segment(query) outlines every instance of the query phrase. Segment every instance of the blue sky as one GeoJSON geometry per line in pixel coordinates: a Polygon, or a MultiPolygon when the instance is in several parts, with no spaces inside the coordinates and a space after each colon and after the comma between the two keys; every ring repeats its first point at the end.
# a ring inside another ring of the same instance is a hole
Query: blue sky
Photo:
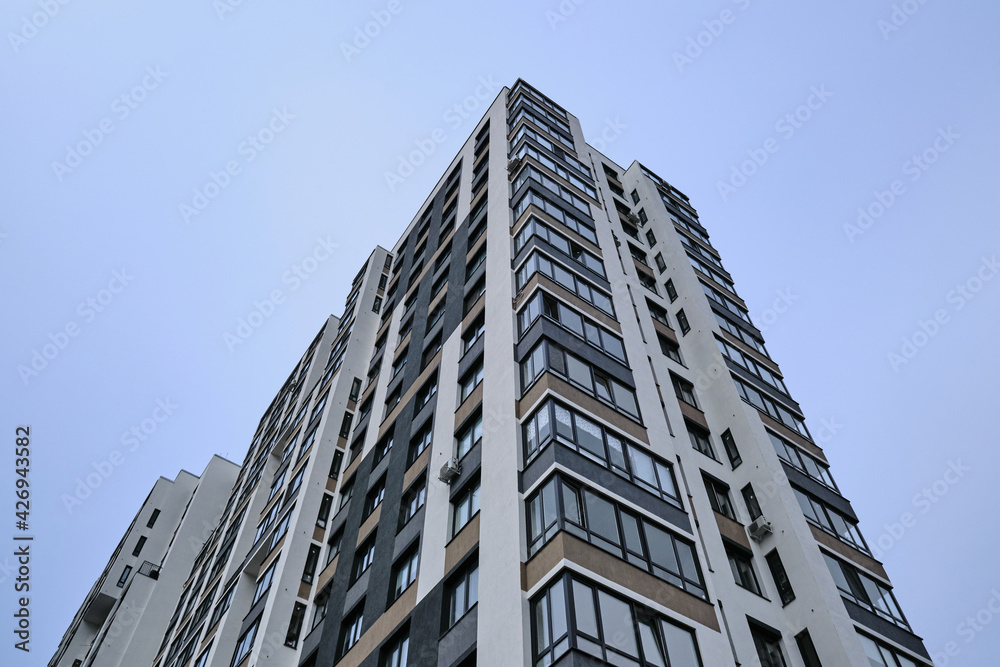
{"type": "MultiPolygon", "coordinates": [[[[1000,227],[996,222],[998,82],[998,5],[985,2],[766,3],[759,0],[680,2],[456,2],[270,3],[230,0],[139,4],[9,0],[0,11],[3,140],[0,233],[3,428],[12,444],[16,425],[32,426],[33,640],[28,658],[2,643],[7,664],[43,664],[157,476],[200,471],[215,452],[240,462],[262,411],[328,314],[339,314],[351,279],[375,243],[391,247],[497,91],[522,76],[580,118],[589,139],[614,126],[604,151],[623,166],[636,158],[691,196],[815,433],[824,426],[835,478],[862,518],[862,532],[881,552],[905,612],[941,666],[991,664],[1000,648],[1000,620],[981,612],[1000,588],[992,472],[1000,463],[992,421],[996,410],[1000,227]],[[119,449],[123,457],[89,497],[67,509],[64,497],[119,449]],[[137,445],[124,445],[121,435],[152,416],[159,403],[172,405],[171,415],[137,445]],[[281,298],[250,336],[233,344],[237,326],[277,290],[281,298]],[[386,183],[401,158],[429,141],[426,161],[400,182],[386,183]]],[[[0,468],[0,489],[13,507],[13,455],[0,468]]],[[[16,599],[8,577],[0,586],[2,616],[9,619],[16,599]]],[[[0,540],[14,536],[12,511],[0,540]]]]}

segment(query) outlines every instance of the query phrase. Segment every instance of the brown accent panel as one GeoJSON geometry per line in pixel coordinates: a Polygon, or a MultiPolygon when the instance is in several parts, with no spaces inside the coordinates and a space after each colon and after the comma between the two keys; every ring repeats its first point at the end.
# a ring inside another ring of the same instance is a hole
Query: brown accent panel
{"type": "Polygon", "coordinates": [[[300,582],[298,593],[298,597],[304,600],[308,600],[312,588],[312,584],[304,582],[300,582]]]}
{"type": "Polygon", "coordinates": [[[478,316],[484,312],[484,308],[478,308],[470,311],[463,319],[461,325],[461,330],[460,334],[464,334],[465,331],[478,316]]]}
{"type": "Polygon", "coordinates": [[[620,334],[622,331],[620,325],[615,319],[579,298],[579,297],[546,276],[536,273],[520,291],[521,296],[517,301],[515,308],[521,306],[532,293],[537,285],[543,286],[557,297],[565,301],[583,313],[605,325],[610,329],[620,334]]]}
{"type": "Polygon", "coordinates": [[[511,228],[511,233],[512,237],[517,235],[522,227],[526,224],[527,220],[533,215],[553,229],[595,253],[599,258],[604,256],[599,246],[584,238],[572,230],[553,218],[533,204],[527,207],[520,217],[511,228]]]}
{"type": "Polygon", "coordinates": [[[350,480],[355,472],[360,466],[362,460],[365,458],[363,454],[358,454],[353,461],[351,461],[342,474],[342,480],[350,480]]]}
{"type": "MultiPolygon", "coordinates": [[[[364,389],[359,401],[363,404],[369,397],[373,396],[375,392],[378,385],[377,379],[378,375],[376,375],[376,380],[372,382],[364,389]]],[[[381,360],[378,365],[381,366],[381,360]]]]}
{"type": "Polygon", "coordinates": [[[359,545],[366,539],[378,524],[382,507],[381,503],[362,523],[358,530],[358,538],[356,544],[359,545]]]}
{"type": "Polygon", "coordinates": [[[432,447],[427,447],[410,466],[404,473],[402,489],[407,489],[412,482],[421,474],[426,467],[430,457],[432,447]]]}
{"type": "Polygon", "coordinates": [[[816,541],[844,558],[872,572],[888,581],[889,577],[881,563],[873,558],[855,549],[817,527],[809,523],[810,529],[816,541]]]}
{"type": "Polygon", "coordinates": [[[793,442],[815,456],[823,462],[829,464],[822,449],[802,436],[797,432],[779,422],[768,415],[757,410],[764,425],[769,427],[782,437],[793,442]]]}
{"type": "Polygon", "coordinates": [[[706,274],[696,267],[692,266],[695,271],[697,276],[704,282],[709,284],[748,311],[749,309],[744,301],[728,286],[718,282],[711,276],[706,274]]]}
{"type": "Polygon", "coordinates": [[[751,550],[751,545],[744,526],[738,522],[716,512],[713,512],[721,535],[726,538],[742,546],[748,550],[751,550]]]}
{"type": "Polygon", "coordinates": [[[545,393],[551,389],[553,393],[580,407],[585,411],[599,417],[609,424],[644,444],[649,445],[649,439],[645,428],[636,422],[611,408],[565,381],[546,371],[535,383],[524,396],[517,403],[517,418],[522,419],[534,408],[545,393]]]}
{"type": "Polygon", "coordinates": [[[693,406],[678,398],[677,402],[680,407],[681,411],[685,418],[699,425],[707,431],[710,430],[704,414],[701,410],[693,406]]]}
{"type": "Polygon", "coordinates": [[[338,435],[338,439],[335,446],[339,449],[347,450],[348,444],[347,438],[338,435]]]}
{"type": "Polygon", "coordinates": [[[316,590],[320,592],[333,577],[335,573],[339,559],[339,554],[327,565],[326,565],[317,578],[316,583],[316,590]]]}
{"type": "Polygon", "coordinates": [[[679,345],[679,341],[674,330],[661,322],[659,320],[653,319],[653,324],[654,330],[671,340],[679,345]]]}
{"type": "Polygon", "coordinates": [[[468,553],[479,543],[480,515],[478,512],[459,532],[446,546],[445,561],[445,572],[447,573],[468,553]]]}
{"type": "Polygon", "coordinates": [[[412,327],[401,340],[397,344],[393,353],[393,357],[392,366],[395,366],[400,357],[402,356],[399,352],[402,350],[408,350],[408,343],[411,341],[412,327]]]}
{"type": "Polygon", "coordinates": [[[633,265],[637,272],[643,274],[655,283],[656,281],[656,276],[649,267],[643,264],[634,258],[633,259],[633,265]]]}
{"type": "Polygon", "coordinates": [[[391,316],[380,322],[380,325],[377,331],[376,330],[375,340],[378,340],[387,329],[391,322],[393,318],[391,316]]]}
{"type": "Polygon", "coordinates": [[[482,398],[484,381],[478,385],[459,407],[455,413],[455,428],[457,428],[482,404],[482,398]]]}
{"type": "Polygon", "coordinates": [[[486,243],[486,236],[485,234],[480,237],[472,248],[467,251],[465,260],[467,264],[473,257],[486,243]]]}
{"type": "Polygon", "coordinates": [[[325,529],[315,525],[312,538],[314,541],[322,543],[324,541],[325,533],[325,529]]]}
{"type": "Polygon", "coordinates": [[[336,491],[337,485],[337,479],[332,477],[327,477],[326,490],[332,493],[336,491]]]}
{"type": "Polygon", "coordinates": [[[417,585],[410,585],[407,589],[373,624],[361,637],[357,643],[353,646],[337,664],[337,667],[357,667],[378,648],[379,644],[383,642],[416,606],[417,585]]]}
{"type": "Polygon", "coordinates": [[[383,437],[392,425],[401,410],[405,407],[409,406],[409,402],[423,384],[433,373],[437,371],[442,353],[439,349],[427,366],[410,386],[400,399],[398,403],[385,418],[380,426],[377,441],[383,437]]]}
{"type": "Polygon", "coordinates": [[[560,532],[524,566],[522,580],[524,590],[529,590],[535,585],[563,559],[570,561],[627,589],[639,592],[644,596],[694,621],[719,632],[720,628],[714,606],[604,551],[565,532],[560,532]]]}
{"type": "Polygon", "coordinates": [[[445,299],[448,292],[449,283],[446,281],[445,283],[436,295],[434,295],[428,307],[427,312],[430,313],[445,299]]]}
{"type": "Polygon", "coordinates": [[[722,336],[726,342],[739,350],[762,366],[774,373],[783,377],[783,375],[777,363],[770,359],[725,330],[722,330],[722,336]]]}

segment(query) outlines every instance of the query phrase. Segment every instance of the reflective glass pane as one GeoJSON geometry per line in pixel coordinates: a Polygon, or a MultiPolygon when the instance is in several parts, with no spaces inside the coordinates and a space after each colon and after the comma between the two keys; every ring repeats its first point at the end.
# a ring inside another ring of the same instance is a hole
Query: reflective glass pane
{"type": "Polygon", "coordinates": [[[599,595],[600,611],[605,643],[630,656],[638,657],[638,652],[631,609],[628,604],[600,590],[599,595]]]}

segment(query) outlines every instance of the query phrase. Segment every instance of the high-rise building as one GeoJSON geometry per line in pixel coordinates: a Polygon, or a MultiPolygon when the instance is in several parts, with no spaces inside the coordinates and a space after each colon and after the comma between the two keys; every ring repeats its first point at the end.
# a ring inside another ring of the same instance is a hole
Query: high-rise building
{"type": "MultiPolygon", "coordinates": [[[[688,197],[638,162],[622,168],[586,143],[578,119],[521,80],[497,97],[391,252],[377,247],[356,276],[342,316],[328,320],[263,415],[221,518],[193,560],[161,633],[145,637],[153,658],[121,663],[171,667],[328,667],[572,665],[843,667],[931,665],[928,654],[896,602],[888,577],[859,532],[855,512],[838,490],[825,459],[688,197]]],[[[120,664],[78,641],[76,653],[61,648],[54,665],[85,654],[86,665],[120,664]]]]}

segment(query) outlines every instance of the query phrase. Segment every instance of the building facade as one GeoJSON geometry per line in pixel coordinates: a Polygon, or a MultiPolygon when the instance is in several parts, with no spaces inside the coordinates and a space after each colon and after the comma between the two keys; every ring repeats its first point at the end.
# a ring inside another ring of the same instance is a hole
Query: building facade
{"type": "Polygon", "coordinates": [[[841,667],[931,665],[928,654],[896,602],[889,579],[857,528],[857,515],[835,484],[823,455],[688,197],[638,162],[622,168],[586,143],[578,119],[521,80],[501,91],[391,252],[377,247],[356,276],[341,318],[329,318],[263,416],[219,521],[189,567],[163,632],[151,637],[153,667],[216,666],[343,667],[570,665],[841,667]]]}

